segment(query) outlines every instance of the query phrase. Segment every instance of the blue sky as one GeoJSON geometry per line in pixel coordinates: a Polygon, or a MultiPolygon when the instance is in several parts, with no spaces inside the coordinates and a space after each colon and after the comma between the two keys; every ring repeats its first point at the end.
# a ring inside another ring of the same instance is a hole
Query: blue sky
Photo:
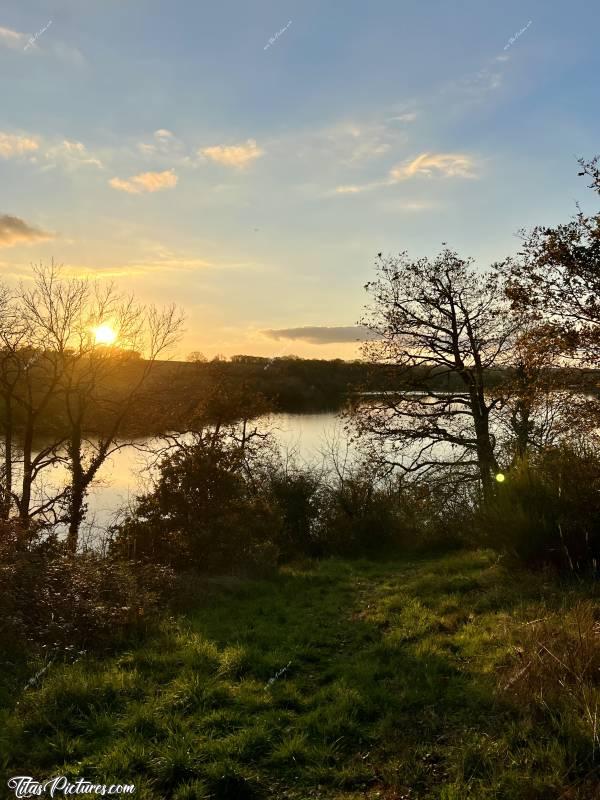
{"type": "Polygon", "coordinates": [[[318,328],[338,326],[343,340],[359,315],[376,253],[407,250],[416,257],[436,253],[443,240],[484,267],[517,249],[516,230],[541,222],[549,224],[571,217],[577,200],[594,201],[577,174],[576,158],[600,152],[599,52],[596,44],[600,6],[589,2],[337,2],[143,2],[139,0],[29,0],[25,2],[0,2],[0,187],[0,273],[9,283],[27,275],[29,263],[56,259],[68,273],[113,280],[149,303],[177,302],[187,313],[187,333],[180,352],[281,354],[293,352],[314,357],[353,356],[357,348],[318,328]],[[310,341],[295,330],[310,325],[310,341]]]}

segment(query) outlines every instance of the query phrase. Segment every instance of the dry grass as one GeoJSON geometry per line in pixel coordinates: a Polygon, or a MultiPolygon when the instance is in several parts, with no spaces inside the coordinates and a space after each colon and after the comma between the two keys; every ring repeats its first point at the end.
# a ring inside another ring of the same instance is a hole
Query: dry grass
{"type": "Polygon", "coordinates": [[[514,630],[514,656],[508,669],[501,680],[501,689],[522,704],[537,704],[545,710],[560,708],[575,714],[589,734],[594,756],[600,748],[599,714],[600,698],[600,605],[588,600],[581,600],[571,608],[517,626],[514,630]]]}

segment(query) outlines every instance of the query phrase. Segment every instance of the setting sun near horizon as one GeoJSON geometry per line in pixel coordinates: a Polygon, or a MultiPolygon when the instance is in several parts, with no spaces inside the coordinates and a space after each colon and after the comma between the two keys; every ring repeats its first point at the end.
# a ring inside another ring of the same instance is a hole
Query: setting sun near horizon
{"type": "Polygon", "coordinates": [[[94,335],[95,344],[110,345],[114,344],[117,338],[117,333],[111,325],[107,324],[102,324],[93,328],[92,331],[94,335]]]}

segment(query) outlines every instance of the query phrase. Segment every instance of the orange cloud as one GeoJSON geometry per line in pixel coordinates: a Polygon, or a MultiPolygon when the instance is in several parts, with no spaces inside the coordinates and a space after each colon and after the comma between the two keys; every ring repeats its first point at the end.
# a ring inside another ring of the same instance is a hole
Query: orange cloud
{"type": "Polygon", "coordinates": [[[178,181],[178,177],[172,169],[161,172],[152,172],[142,173],[125,180],[115,177],[109,181],[110,186],[118,190],[127,192],[133,194],[148,192],[154,192],[169,188],[174,188],[178,181]]]}
{"type": "Polygon", "coordinates": [[[429,177],[437,176],[446,177],[476,178],[474,160],[469,156],[464,154],[444,153],[423,153],[415,158],[395,167],[391,170],[387,179],[360,185],[341,185],[335,188],[335,194],[354,194],[393,185],[401,181],[422,175],[429,177]]]}
{"type": "Polygon", "coordinates": [[[23,136],[5,133],[0,131],[0,157],[7,158],[23,155],[30,152],[35,151],[39,148],[38,142],[34,139],[28,136],[23,136]]]}
{"type": "Polygon", "coordinates": [[[221,145],[208,147],[199,150],[199,154],[224,165],[236,168],[242,168],[263,155],[264,151],[257,145],[256,141],[249,138],[245,144],[226,146],[221,145]]]}
{"type": "Polygon", "coordinates": [[[418,175],[425,175],[429,177],[436,174],[446,177],[474,177],[472,159],[465,154],[440,153],[434,154],[424,153],[410,161],[391,169],[390,176],[393,181],[400,181],[418,175]]]}
{"type": "Polygon", "coordinates": [[[21,48],[22,44],[26,37],[25,34],[0,26],[0,44],[3,44],[11,48],[21,48]]]}

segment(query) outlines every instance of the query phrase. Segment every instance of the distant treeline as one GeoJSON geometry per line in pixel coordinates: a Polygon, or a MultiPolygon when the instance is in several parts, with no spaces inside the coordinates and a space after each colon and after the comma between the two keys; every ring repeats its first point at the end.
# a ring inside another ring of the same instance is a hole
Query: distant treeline
{"type": "MultiPolygon", "coordinates": [[[[408,371],[400,369],[394,365],[375,364],[357,360],[347,361],[340,359],[307,359],[290,356],[274,358],[244,355],[236,355],[227,360],[184,362],[160,362],[155,365],[157,384],[188,398],[208,391],[217,379],[219,384],[260,395],[268,402],[269,410],[277,412],[305,413],[338,410],[357,394],[391,392],[413,386],[417,390],[427,387],[439,391],[464,391],[464,383],[456,372],[415,367],[408,371]]],[[[567,388],[594,391],[600,383],[600,374],[596,371],[566,370],[555,370],[561,377],[560,383],[567,388]]],[[[487,372],[487,386],[498,386],[510,376],[512,370],[494,369],[487,372]]]]}
{"type": "MultiPolygon", "coordinates": [[[[204,418],[228,421],[256,416],[270,412],[311,413],[339,410],[362,394],[390,393],[412,387],[421,392],[425,387],[432,390],[464,392],[464,384],[456,373],[415,367],[407,371],[392,365],[343,360],[307,359],[290,356],[275,358],[240,355],[229,358],[198,361],[156,361],[151,367],[151,375],[122,428],[127,435],[148,435],[184,426],[201,410],[204,418]]],[[[103,394],[112,398],[111,405],[118,405],[121,398],[125,398],[149,364],[135,354],[122,353],[106,381],[103,394]]],[[[594,392],[600,383],[599,371],[557,370],[563,386],[573,390],[594,392]]],[[[44,429],[54,433],[63,427],[63,411],[59,401],[53,398],[41,415],[44,429]]],[[[94,421],[90,433],[103,433],[112,418],[101,403],[89,417],[94,421]]],[[[488,370],[488,387],[498,386],[510,376],[510,370],[488,370]]],[[[21,426],[22,411],[18,407],[13,410],[13,423],[18,431],[21,426]]],[[[0,422],[6,416],[0,403],[0,422]]],[[[41,382],[38,391],[44,390],[41,382]]]]}

